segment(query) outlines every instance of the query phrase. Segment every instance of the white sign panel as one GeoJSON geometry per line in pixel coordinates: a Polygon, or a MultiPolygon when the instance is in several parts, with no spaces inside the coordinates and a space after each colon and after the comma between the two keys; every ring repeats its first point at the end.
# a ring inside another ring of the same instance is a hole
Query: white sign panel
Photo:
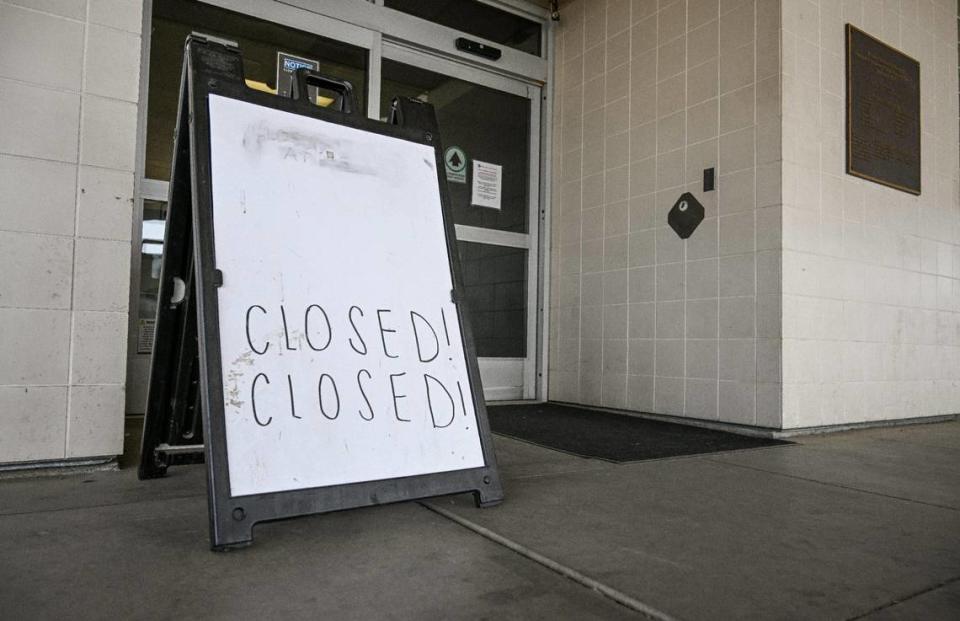
{"type": "Polygon", "coordinates": [[[463,149],[457,146],[451,146],[446,149],[444,155],[446,178],[448,182],[466,184],[466,173],[467,157],[463,149]]]}
{"type": "Polygon", "coordinates": [[[484,463],[456,307],[451,301],[451,282],[434,153],[430,147],[222,97],[210,95],[212,181],[216,267],[225,274],[218,295],[229,479],[232,496],[327,486],[481,467],[484,463]]]}
{"type": "Polygon", "coordinates": [[[499,210],[501,206],[502,182],[502,169],[500,165],[474,160],[473,165],[472,197],[471,203],[476,206],[491,208],[499,210]]]}

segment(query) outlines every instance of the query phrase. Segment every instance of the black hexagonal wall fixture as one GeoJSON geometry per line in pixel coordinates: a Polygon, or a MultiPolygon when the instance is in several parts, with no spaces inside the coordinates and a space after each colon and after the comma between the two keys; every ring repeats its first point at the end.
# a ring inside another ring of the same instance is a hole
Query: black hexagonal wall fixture
{"type": "Polygon", "coordinates": [[[681,195],[669,212],[668,217],[668,223],[681,239],[686,239],[690,237],[698,226],[704,220],[705,212],[703,205],[690,193],[688,192],[681,195]]]}

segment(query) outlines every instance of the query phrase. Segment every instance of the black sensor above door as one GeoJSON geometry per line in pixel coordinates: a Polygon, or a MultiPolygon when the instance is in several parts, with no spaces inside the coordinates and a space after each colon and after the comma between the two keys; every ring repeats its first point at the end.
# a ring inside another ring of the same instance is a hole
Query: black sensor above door
{"type": "Polygon", "coordinates": [[[475,41],[460,37],[455,42],[457,49],[492,60],[498,60],[502,54],[501,49],[475,41]]]}

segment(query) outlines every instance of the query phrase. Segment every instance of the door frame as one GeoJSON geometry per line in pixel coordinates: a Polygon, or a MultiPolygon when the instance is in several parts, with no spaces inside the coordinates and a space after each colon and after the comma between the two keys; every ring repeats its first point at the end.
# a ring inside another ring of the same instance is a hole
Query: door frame
{"type": "MultiPolygon", "coordinates": [[[[384,7],[383,0],[199,0],[204,3],[360,47],[368,51],[367,116],[379,119],[382,58],[385,53],[393,60],[413,59],[426,69],[531,99],[530,213],[527,235],[457,224],[457,239],[528,249],[527,280],[527,357],[522,359],[481,359],[481,369],[490,367],[488,360],[510,360],[522,366],[522,393],[493,390],[488,399],[545,400],[547,387],[549,316],[545,309],[549,299],[549,221],[552,172],[549,129],[552,125],[552,108],[554,39],[553,24],[546,9],[518,0],[476,0],[541,23],[542,33],[540,57],[384,7]],[[502,49],[502,57],[495,62],[457,50],[453,41],[462,35],[502,49]]],[[[132,230],[127,362],[127,386],[150,365],[137,350],[137,341],[143,209],[144,200],[167,200],[167,182],[145,178],[146,131],[153,0],[143,0],[143,18],[134,211],[132,230]]],[[[128,389],[126,411],[137,413],[143,406],[131,405],[139,395],[128,389]]]]}
{"type": "Polygon", "coordinates": [[[525,357],[479,358],[481,374],[485,376],[484,396],[489,400],[528,400],[537,398],[538,344],[540,340],[538,333],[540,280],[539,265],[541,260],[540,243],[542,236],[539,216],[541,209],[541,87],[501,74],[496,74],[447,58],[390,40],[383,40],[382,58],[399,62],[503,92],[528,99],[530,119],[528,142],[528,233],[519,233],[474,226],[455,224],[457,240],[522,249],[527,251],[526,329],[525,357]],[[501,378],[507,385],[492,385],[491,378],[501,378]],[[519,376],[520,386],[513,385],[512,376],[519,376]]]}

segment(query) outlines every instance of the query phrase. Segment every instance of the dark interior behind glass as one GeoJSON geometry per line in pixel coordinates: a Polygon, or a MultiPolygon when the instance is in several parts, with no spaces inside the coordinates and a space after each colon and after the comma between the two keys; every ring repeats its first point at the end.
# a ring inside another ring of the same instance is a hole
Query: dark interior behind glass
{"type": "Polygon", "coordinates": [[[399,95],[421,99],[435,105],[443,147],[457,146],[464,150],[468,158],[503,166],[502,208],[498,210],[471,206],[471,166],[467,166],[466,183],[448,182],[455,223],[522,233],[528,232],[530,99],[517,96],[384,58],[382,66],[381,119],[387,119],[392,98],[399,95]]]}
{"type": "MultiPolygon", "coordinates": [[[[471,165],[466,166],[465,183],[447,181],[454,221],[458,224],[527,234],[529,227],[530,100],[514,95],[388,59],[382,63],[381,117],[386,119],[392,96],[401,95],[422,99],[433,104],[437,112],[441,140],[445,147],[459,146],[469,162],[476,160],[502,165],[502,193],[500,210],[471,205],[472,172],[471,165]]],[[[489,244],[459,241],[458,245],[468,303],[473,321],[476,347],[479,357],[526,357],[526,316],[527,249],[489,244]]]]}
{"type": "Polygon", "coordinates": [[[149,78],[146,169],[146,178],[168,180],[170,173],[173,135],[177,106],[184,40],[192,32],[197,31],[237,42],[243,57],[245,78],[276,88],[277,52],[282,51],[320,62],[319,72],[352,82],[357,108],[361,114],[365,111],[365,94],[367,90],[367,50],[191,0],[164,0],[154,3],[149,78]]]}
{"type": "Polygon", "coordinates": [[[524,357],[526,353],[526,321],[527,249],[459,241],[458,246],[461,262],[463,280],[471,316],[474,338],[478,357],[524,357]]]}

